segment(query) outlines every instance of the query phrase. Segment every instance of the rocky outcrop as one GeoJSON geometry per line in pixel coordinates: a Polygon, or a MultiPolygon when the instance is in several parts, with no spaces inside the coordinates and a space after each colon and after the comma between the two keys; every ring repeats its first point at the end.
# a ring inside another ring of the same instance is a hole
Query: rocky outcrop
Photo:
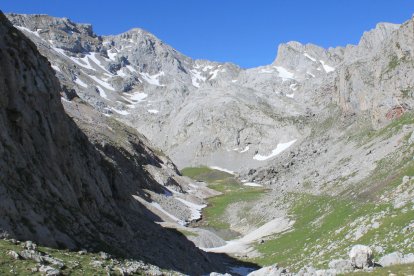
{"type": "Polygon", "coordinates": [[[360,269],[362,269],[373,266],[373,253],[371,248],[367,246],[363,245],[354,245],[349,253],[349,257],[351,261],[351,265],[355,268],[360,269]]]}
{"type": "MultiPolygon", "coordinates": [[[[146,191],[165,193],[165,187],[156,181],[153,174],[149,173],[148,166],[157,167],[162,171],[169,166],[169,184],[180,190],[180,185],[174,180],[179,178],[175,166],[166,158],[158,155],[146,145],[146,140],[133,130],[127,130],[117,121],[106,121],[103,115],[98,116],[87,114],[80,119],[74,118],[84,132],[66,114],[61,103],[61,86],[47,60],[38,53],[35,45],[18,30],[13,27],[4,15],[0,15],[0,125],[2,129],[0,136],[0,232],[5,236],[34,240],[43,245],[76,249],[104,250],[117,255],[138,258],[156,264],[162,268],[168,268],[192,274],[199,274],[212,270],[221,271],[216,256],[204,254],[182,235],[175,231],[163,229],[152,221],[154,215],[134,199],[134,195],[150,200],[146,191]]],[[[70,102],[72,113],[97,112],[80,101],[70,102]]],[[[71,32],[69,20],[61,29],[65,32],[71,32]]]]}
{"type": "Polygon", "coordinates": [[[414,263],[414,253],[406,254],[405,255],[400,252],[394,252],[384,256],[379,259],[378,264],[382,266],[382,267],[386,267],[394,265],[398,265],[405,264],[414,263]]]}

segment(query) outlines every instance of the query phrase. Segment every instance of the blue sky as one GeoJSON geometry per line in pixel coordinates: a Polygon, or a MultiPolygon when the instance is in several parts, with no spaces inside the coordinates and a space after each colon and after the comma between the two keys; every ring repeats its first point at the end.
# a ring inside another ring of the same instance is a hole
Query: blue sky
{"type": "Polygon", "coordinates": [[[274,60],[278,44],[293,40],[305,43],[312,43],[325,47],[356,44],[364,31],[371,29],[379,22],[401,23],[409,19],[414,12],[414,0],[272,0],[130,0],[1,0],[0,9],[4,12],[29,13],[42,13],[60,17],[67,17],[76,22],[93,23],[95,32],[100,35],[118,34],[134,27],[146,29],[179,51],[193,58],[200,58],[218,61],[231,61],[243,67],[251,67],[268,64],[274,60]]]}

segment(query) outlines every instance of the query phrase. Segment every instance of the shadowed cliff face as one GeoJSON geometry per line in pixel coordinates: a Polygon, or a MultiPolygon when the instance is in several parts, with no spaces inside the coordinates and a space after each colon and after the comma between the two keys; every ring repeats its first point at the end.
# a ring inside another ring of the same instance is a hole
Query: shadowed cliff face
{"type": "Polygon", "coordinates": [[[60,85],[46,59],[38,53],[34,44],[10,24],[4,15],[0,14],[0,217],[0,233],[20,239],[30,239],[47,246],[103,250],[123,256],[138,258],[159,266],[192,274],[198,274],[214,270],[220,271],[222,257],[205,253],[197,249],[182,235],[175,231],[163,229],[148,218],[148,212],[132,195],[146,196],[145,189],[161,193],[164,189],[143,167],[150,165],[161,168],[167,166],[175,168],[166,158],[157,156],[146,144],[146,140],[131,129],[117,132],[116,126],[121,123],[114,120],[110,121],[82,101],[72,102],[73,108],[69,108],[73,114],[82,111],[94,115],[75,118],[85,133],[81,131],[75,123],[64,111],[60,98],[60,85]],[[95,116],[97,121],[87,121],[95,116]]]}

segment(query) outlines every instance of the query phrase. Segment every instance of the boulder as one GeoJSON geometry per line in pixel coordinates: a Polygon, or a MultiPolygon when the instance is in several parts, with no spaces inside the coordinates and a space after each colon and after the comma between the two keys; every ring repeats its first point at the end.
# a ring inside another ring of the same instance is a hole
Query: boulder
{"type": "Polygon", "coordinates": [[[17,260],[21,258],[19,254],[17,252],[13,251],[9,251],[8,254],[10,256],[14,259],[17,260]]]}
{"type": "Polygon", "coordinates": [[[373,260],[373,253],[371,248],[367,246],[363,245],[356,245],[354,246],[353,246],[349,253],[349,257],[351,262],[351,265],[355,268],[360,269],[362,269],[373,266],[372,258],[373,260]]]}
{"type": "Polygon", "coordinates": [[[37,250],[37,245],[31,241],[26,241],[23,246],[24,246],[25,249],[30,250],[37,250]]]}
{"type": "Polygon", "coordinates": [[[39,269],[39,272],[43,273],[47,276],[56,276],[60,275],[60,271],[59,270],[54,268],[50,266],[46,266],[42,265],[39,269]]]}

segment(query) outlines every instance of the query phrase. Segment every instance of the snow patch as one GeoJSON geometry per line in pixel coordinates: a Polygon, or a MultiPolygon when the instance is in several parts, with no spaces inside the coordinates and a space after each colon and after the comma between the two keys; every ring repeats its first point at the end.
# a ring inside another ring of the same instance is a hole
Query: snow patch
{"type": "Polygon", "coordinates": [[[175,198],[184,204],[190,209],[191,215],[190,219],[193,220],[197,220],[201,218],[201,210],[207,206],[208,205],[202,204],[204,205],[199,205],[185,200],[181,198],[175,198]]]}
{"type": "Polygon", "coordinates": [[[250,148],[251,147],[247,146],[241,151],[239,152],[242,153],[247,152],[250,148]]]}
{"type": "Polygon", "coordinates": [[[110,60],[115,61],[116,57],[118,54],[117,52],[108,51],[107,53],[110,60]]]}
{"type": "Polygon", "coordinates": [[[279,74],[279,77],[282,78],[283,82],[284,81],[291,79],[294,79],[294,74],[290,72],[286,69],[284,67],[278,66],[274,66],[275,70],[276,68],[279,74]]]}
{"type": "Polygon", "coordinates": [[[117,75],[124,78],[129,76],[124,72],[122,68],[121,69],[117,71],[117,75]]]}
{"type": "Polygon", "coordinates": [[[307,72],[307,74],[314,78],[315,78],[315,75],[309,72],[307,72]]]}
{"type": "Polygon", "coordinates": [[[89,87],[88,86],[88,85],[81,80],[82,79],[76,78],[75,81],[75,83],[85,88],[89,87]]]}
{"type": "Polygon", "coordinates": [[[108,101],[108,98],[105,92],[100,86],[96,86],[98,90],[101,97],[107,99],[108,101]]]}
{"type": "Polygon", "coordinates": [[[262,185],[257,183],[251,182],[247,182],[243,183],[244,186],[257,187],[262,187],[262,185]]]}
{"type": "Polygon", "coordinates": [[[283,143],[279,143],[275,149],[274,149],[270,155],[265,156],[258,154],[257,154],[252,158],[259,161],[263,161],[271,158],[276,156],[288,148],[296,142],[297,141],[296,139],[289,142],[283,143]]]}
{"type": "Polygon", "coordinates": [[[94,81],[98,83],[105,88],[109,90],[115,91],[115,89],[107,82],[100,79],[95,76],[90,75],[89,77],[93,79],[94,81]]]}
{"type": "Polygon", "coordinates": [[[202,73],[198,71],[193,69],[194,70],[190,70],[191,75],[192,79],[192,85],[198,88],[200,87],[201,82],[205,82],[206,80],[207,79],[200,74],[202,73]]]}
{"type": "Polygon", "coordinates": [[[297,83],[293,83],[295,84],[291,84],[289,87],[291,90],[296,91],[297,89],[297,83]]]}
{"type": "Polygon", "coordinates": [[[311,56],[307,53],[305,51],[304,56],[306,57],[314,62],[316,62],[316,59],[311,56]]]}
{"type": "Polygon", "coordinates": [[[335,71],[335,68],[330,66],[326,64],[325,63],[324,61],[320,60],[321,63],[323,67],[327,74],[328,73],[335,71]]]}
{"type": "Polygon", "coordinates": [[[135,101],[139,103],[140,102],[144,101],[145,98],[147,98],[148,94],[141,92],[135,92],[137,93],[129,94],[125,94],[129,96],[129,99],[135,101]]]}
{"type": "Polygon", "coordinates": [[[56,65],[52,64],[51,66],[55,71],[60,72],[61,72],[60,68],[56,65]]]}
{"type": "Polygon", "coordinates": [[[52,49],[61,55],[62,55],[67,58],[71,60],[78,65],[82,67],[88,69],[96,71],[95,70],[93,67],[92,67],[87,59],[86,60],[80,59],[84,62],[81,62],[76,58],[66,55],[65,51],[62,49],[55,47],[51,47],[52,49]]]}
{"type": "Polygon", "coordinates": [[[155,114],[159,113],[159,110],[151,109],[147,110],[149,112],[147,113],[155,114]]]}
{"type": "Polygon", "coordinates": [[[163,86],[165,85],[161,85],[158,78],[161,76],[163,76],[166,74],[162,71],[157,74],[153,75],[149,75],[148,73],[140,73],[140,74],[144,79],[144,80],[150,84],[157,86],[163,86]]]}
{"type": "Polygon", "coordinates": [[[40,38],[42,37],[40,35],[39,32],[41,29],[36,30],[38,31],[33,31],[25,27],[19,26],[14,26],[17,28],[22,31],[24,31],[32,34],[40,38]]]}
{"type": "MultiPolygon", "coordinates": [[[[218,69],[214,70],[214,71],[210,73],[210,80],[217,78],[218,73],[221,72],[222,72],[222,73],[226,71],[225,69],[218,69]]],[[[219,68],[221,67],[220,65],[219,68]]]]}
{"type": "Polygon", "coordinates": [[[294,93],[290,93],[292,94],[286,94],[286,97],[290,98],[294,98],[294,93]]]}
{"type": "Polygon", "coordinates": [[[106,72],[110,74],[112,74],[104,67],[99,59],[97,59],[96,54],[97,53],[90,53],[84,56],[86,57],[82,59],[84,60],[88,58],[93,61],[96,65],[106,72]]]}
{"type": "Polygon", "coordinates": [[[234,175],[235,175],[235,172],[230,170],[226,169],[216,166],[211,166],[208,168],[221,171],[234,175]]]}

